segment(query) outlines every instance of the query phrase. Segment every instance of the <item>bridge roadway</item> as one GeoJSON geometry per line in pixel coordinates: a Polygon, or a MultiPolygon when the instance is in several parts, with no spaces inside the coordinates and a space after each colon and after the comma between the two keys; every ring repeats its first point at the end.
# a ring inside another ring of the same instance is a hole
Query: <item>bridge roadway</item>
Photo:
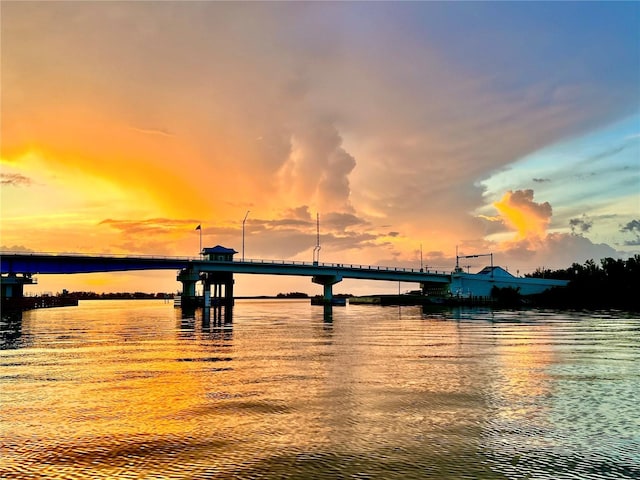
{"type": "Polygon", "coordinates": [[[145,270],[177,270],[198,273],[216,273],[309,276],[314,282],[325,286],[324,296],[326,300],[331,298],[331,286],[344,278],[437,284],[447,284],[451,282],[451,276],[449,272],[392,267],[370,266],[341,263],[320,263],[296,261],[278,261],[274,260],[216,261],[193,257],[128,256],[38,253],[8,253],[0,252],[1,274],[19,274],[23,275],[46,274],[67,274],[145,270]]]}
{"type": "Polygon", "coordinates": [[[202,272],[229,272],[241,274],[252,274],[312,276],[335,275],[346,278],[410,282],[423,282],[446,283],[450,282],[450,273],[441,271],[429,271],[420,272],[420,269],[360,265],[343,263],[319,263],[296,261],[274,260],[217,261],[203,260],[198,257],[127,256],[67,254],[35,253],[0,253],[1,274],[15,273],[20,274],[68,274],[143,270],[177,270],[187,268],[202,272]]]}

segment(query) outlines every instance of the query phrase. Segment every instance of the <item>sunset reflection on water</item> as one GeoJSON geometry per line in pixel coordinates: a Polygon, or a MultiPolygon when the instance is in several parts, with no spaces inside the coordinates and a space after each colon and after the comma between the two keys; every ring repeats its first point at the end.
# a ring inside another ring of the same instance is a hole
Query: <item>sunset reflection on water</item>
{"type": "MultiPolygon", "coordinates": [[[[573,360],[590,336],[582,329],[585,319],[555,315],[472,312],[424,312],[414,307],[393,308],[353,306],[335,310],[329,322],[319,308],[300,301],[238,301],[231,324],[205,317],[200,309],[185,318],[180,310],[158,301],[86,301],[78,307],[24,312],[18,335],[5,336],[1,353],[2,451],[2,478],[42,477],[47,478],[248,478],[338,478],[347,476],[377,478],[518,478],[535,470],[537,478],[555,478],[569,473],[556,453],[584,443],[580,429],[568,430],[566,403],[580,410],[571,386],[557,372],[581,366],[573,360]]],[[[616,430],[628,443],[613,442],[592,460],[592,470],[618,479],[639,471],[637,424],[615,425],[616,430]]],[[[617,411],[630,419],[639,411],[626,395],[640,384],[636,370],[625,369],[618,379],[615,402],[617,411]]],[[[639,340],[633,336],[625,348],[610,342],[605,329],[591,346],[609,358],[614,353],[621,355],[620,366],[637,359],[639,340]]],[[[639,319],[609,320],[637,335],[639,319]]],[[[591,387],[605,391],[610,385],[605,377],[591,381],[591,387]]],[[[601,369],[608,363],[598,354],[589,358],[601,369]]]]}

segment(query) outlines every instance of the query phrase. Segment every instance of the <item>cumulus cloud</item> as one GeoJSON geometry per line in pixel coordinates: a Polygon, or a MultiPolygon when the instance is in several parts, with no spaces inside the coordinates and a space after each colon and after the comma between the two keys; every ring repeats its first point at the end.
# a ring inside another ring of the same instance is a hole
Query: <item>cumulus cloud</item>
{"type": "Polygon", "coordinates": [[[311,221],[312,217],[308,205],[302,205],[297,207],[286,209],[281,215],[281,217],[286,218],[291,218],[302,221],[311,221]]]}
{"type": "Polygon", "coordinates": [[[634,219],[629,222],[625,225],[620,228],[620,232],[625,232],[640,233],[640,220],[634,219]]]}
{"type": "Polygon", "coordinates": [[[620,254],[609,245],[601,243],[597,244],[583,236],[560,233],[549,233],[544,240],[536,244],[534,248],[529,248],[530,244],[520,243],[511,248],[500,253],[498,258],[500,263],[511,267],[511,271],[518,269],[522,273],[529,272],[541,267],[556,269],[569,267],[573,263],[583,263],[588,260],[593,259],[597,260],[607,257],[617,258],[620,254]]]}
{"type": "MultiPolygon", "coordinates": [[[[574,262],[582,263],[587,260],[608,257],[618,257],[619,253],[609,245],[594,243],[583,234],[590,233],[593,226],[593,220],[585,214],[570,220],[571,233],[549,233],[548,229],[552,215],[552,207],[549,202],[535,202],[533,190],[519,190],[515,191],[507,191],[500,201],[493,203],[499,214],[495,217],[485,217],[495,223],[501,223],[513,233],[513,237],[500,242],[486,243],[483,247],[495,251],[497,260],[502,264],[509,265],[523,273],[544,266],[551,268],[565,268],[574,262]]],[[[639,227],[632,222],[624,227],[633,230],[639,227]]]]}
{"type": "Polygon", "coordinates": [[[4,252],[25,253],[32,253],[35,251],[23,245],[11,245],[13,246],[1,245],[0,250],[4,252]]]}
{"type": "Polygon", "coordinates": [[[569,222],[572,233],[577,234],[586,233],[590,231],[593,226],[593,221],[587,215],[583,214],[581,218],[572,218],[569,222]]]}
{"type": "Polygon", "coordinates": [[[541,203],[537,203],[533,200],[534,192],[532,189],[523,190],[509,191],[505,193],[502,199],[493,204],[498,211],[501,219],[511,228],[517,232],[517,240],[532,238],[540,238],[544,237],[552,215],[552,206],[547,202],[541,203]]]}
{"type": "Polygon", "coordinates": [[[636,236],[631,240],[625,240],[623,245],[630,246],[640,246],[640,220],[634,219],[629,222],[620,228],[620,232],[625,233],[630,233],[636,236]]]}
{"type": "Polygon", "coordinates": [[[32,184],[32,180],[30,178],[18,173],[0,173],[0,185],[19,187],[20,186],[29,186],[32,184]]]}
{"type": "Polygon", "coordinates": [[[322,217],[323,226],[328,225],[331,229],[345,230],[350,227],[366,225],[368,222],[360,218],[353,214],[349,213],[344,213],[332,212],[327,215],[322,217]]]}
{"type": "Polygon", "coordinates": [[[314,203],[320,211],[353,211],[350,201],[350,190],[349,175],[356,165],[355,158],[346,151],[342,145],[343,141],[336,127],[328,121],[317,121],[300,124],[292,137],[292,149],[286,161],[280,168],[281,188],[293,194],[293,198],[314,203]]]}

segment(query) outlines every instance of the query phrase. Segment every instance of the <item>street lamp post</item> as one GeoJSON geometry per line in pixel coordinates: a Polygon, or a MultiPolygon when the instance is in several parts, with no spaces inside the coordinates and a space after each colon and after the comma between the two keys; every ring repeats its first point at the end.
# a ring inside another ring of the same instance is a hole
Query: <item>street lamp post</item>
{"type": "Polygon", "coordinates": [[[244,263],[245,257],[245,223],[247,218],[250,211],[248,209],[243,220],[242,225],[242,260],[244,263]]]}

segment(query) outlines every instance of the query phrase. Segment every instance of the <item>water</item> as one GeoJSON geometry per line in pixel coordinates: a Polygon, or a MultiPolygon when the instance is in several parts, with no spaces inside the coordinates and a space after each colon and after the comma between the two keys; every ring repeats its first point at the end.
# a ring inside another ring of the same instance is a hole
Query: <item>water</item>
{"type": "Polygon", "coordinates": [[[426,312],[412,307],[347,306],[334,308],[331,321],[307,301],[237,301],[232,325],[205,319],[200,310],[188,318],[163,301],[82,301],[78,307],[36,310],[2,325],[0,360],[0,478],[353,478],[640,479],[640,317],[616,312],[492,311],[477,309],[426,312]]]}

